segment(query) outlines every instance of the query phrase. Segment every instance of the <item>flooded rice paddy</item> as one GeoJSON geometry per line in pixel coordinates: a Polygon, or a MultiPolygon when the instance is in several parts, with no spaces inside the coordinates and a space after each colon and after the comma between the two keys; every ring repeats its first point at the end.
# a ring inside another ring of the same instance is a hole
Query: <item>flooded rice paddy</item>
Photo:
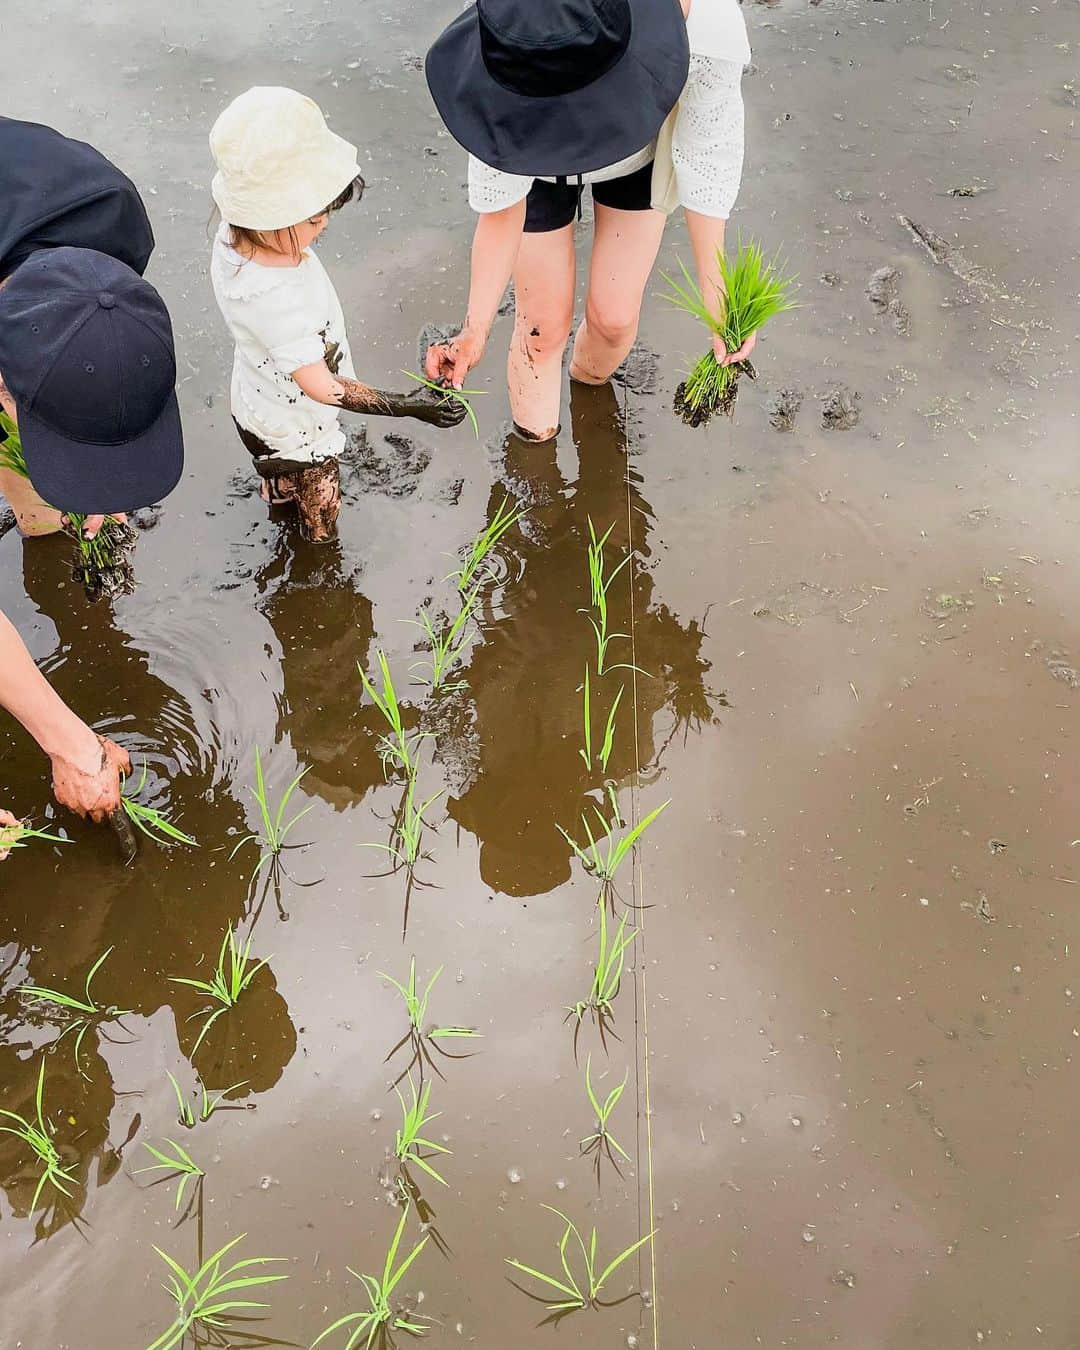
{"type": "MultiPolygon", "coordinates": [[[[64,1024],[17,993],[25,982],[75,993],[107,949],[93,992],[128,1015],[91,1027],[77,1066],[70,1034],[46,1060],[45,1111],[72,1184],[28,1213],[39,1171],[12,1137],[0,1141],[0,1344],[30,1350],[145,1350],[171,1323],[159,1246],[187,1268],[243,1233],[236,1255],[278,1257],[266,1320],[219,1344],[309,1343],[334,1320],[366,1306],[353,1270],[378,1273],[402,1209],[394,1147],[411,1054],[404,1001],[386,980],[435,974],[427,1023],[476,1029],[480,1037],[429,1040],[434,1178],[414,1165],[405,1254],[425,1231],[432,1236],[394,1294],[437,1346],[784,1347],[1075,1347],[1079,1342],[1080,1178],[1074,1161],[1080,1041],[1080,786],[1074,760],[1080,677],[1080,508],[1075,411],[1078,10],[1065,0],[1019,9],[943,0],[748,4],[755,65],[745,84],[750,155],[735,226],[785,253],[800,276],[801,309],[772,326],[731,420],[695,432],[672,416],[672,394],[701,338],[688,321],[650,299],[636,356],[614,389],[572,391],[556,447],[525,447],[511,436],[500,370],[509,322],[501,319],[477,378],[481,437],[371,422],[344,469],[340,541],[312,547],[259,503],[227,410],[228,343],[207,283],[208,125],[226,100],[253,82],[300,86],[361,146],[369,194],[335,219],[321,249],[341,292],[361,373],[380,384],[415,366],[417,333],[462,310],[469,231],[462,156],[441,131],[416,60],[454,6],[204,3],[169,7],[45,0],[4,25],[8,107],[100,144],[143,188],[159,241],[151,273],[173,310],[190,465],[177,492],[141,523],[135,594],[90,606],[72,581],[64,542],[0,538],[0,599],[63,697],[149,765],[146,794],[199,840],[198,849],[143,847],[126,869],[108,832],[64,820],[75,847],[29,847],[0,867],[0,1106],[32,1116],[40,1052],[64,1024]],[[629,822],[671,800],[619,871],[613,915],[637,930],[610,1022],[566,1015],[589,991],[598,934],[597,888],[567,842],[607,777],[629,822]],[[423,756],[418,789],[435,800],[412,888],[381,851],[403,795],[378,758],[379,717],[359,685],[384,650],[423,756]],[[455,614],[453,567],[505,502],[526,514],[497,544],[477,608],[478,637],[437,695],[420,685],[418,612],[455,614]],[[545,1204],[598,1231],[601,1264],[656,1228],[587,1309],[552,1324],[508,1257],[558,1276],[560,1221],[545,1204]],[[595,655],[587,564],[590,521],[609,536],[608,566],[631,556],[609,592],[612,664],[596,697],[597,742],[615,690],[625,685],[606,774],[582,757],[582,672],[595,655]],[[230,926],[266,965],[195,1049],[207,1000],[174,977],[208,979],[230,926]],[[256,867],[254,777],[258,746],[273,800],[303,770],[281,868],[256,867]],[[583,1081],[588,1058],[600,1098],[628,1078],[609,1125],[630,1159],[579,1155],[595,1124],[583,1081]],[[203,1168],[180,1206],[145,1168],[170,1136],[203,1168]],[[207,1121],[181,1128],[168,1072],[200,1113],[199,1083],[227,1098],[207,1121]]],[[[5,807],[47,816],[45,762],[9,720],[0,727],[5,807]]],[[[689,254],[681,223],[672,222],[660,265],[689,254]]]]}

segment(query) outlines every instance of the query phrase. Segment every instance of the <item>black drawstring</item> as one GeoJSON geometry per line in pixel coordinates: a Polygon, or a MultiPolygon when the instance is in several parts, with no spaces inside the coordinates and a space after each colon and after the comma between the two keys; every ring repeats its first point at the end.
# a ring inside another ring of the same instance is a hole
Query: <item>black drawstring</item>
{"type": "Polygon", "coordinates": [[[580,172],[577,176],[577,194],[576,213],[578,222],[581,222],[582,216],[583,179],[580,172]]]}

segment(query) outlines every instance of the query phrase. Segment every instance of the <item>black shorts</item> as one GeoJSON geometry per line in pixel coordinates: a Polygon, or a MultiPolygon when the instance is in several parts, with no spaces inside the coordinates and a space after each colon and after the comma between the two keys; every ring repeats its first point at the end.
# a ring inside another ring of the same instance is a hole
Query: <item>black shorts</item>
{"type": "MultiPolygon", "coordinates": [[[[580,216],[580,202],[584,187],[573,179],[565,179],[552,183],[536,178],[526,200],[525,232],[534,233],[548,232],[564,228],[580,216]]],[[[651,208],[652,161],[628,175],[590,185],[594,203],[621,210],[643,211],[651,208]]]]}

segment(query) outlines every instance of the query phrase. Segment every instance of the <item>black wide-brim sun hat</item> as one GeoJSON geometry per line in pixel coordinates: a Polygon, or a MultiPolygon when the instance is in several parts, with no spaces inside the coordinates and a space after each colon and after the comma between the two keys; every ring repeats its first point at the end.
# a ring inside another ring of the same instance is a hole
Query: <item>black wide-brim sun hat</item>
{"type": "Polygon", "coordinates": [[[573,176],[594,171],[629,157],[653,141],[683,91],[689,70],[689,49],[685,19],[678,0],[480,0],[447,27],[431,48],[426,59],[426,80],[441,117],[454,139],[484,164],[504,172],[537,177],[573,176]]]}

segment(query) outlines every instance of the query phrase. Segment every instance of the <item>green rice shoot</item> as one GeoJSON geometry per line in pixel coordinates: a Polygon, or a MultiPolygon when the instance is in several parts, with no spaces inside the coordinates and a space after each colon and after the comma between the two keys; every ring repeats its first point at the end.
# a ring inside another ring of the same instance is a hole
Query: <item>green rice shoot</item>
{"type": "Polygon", "coordinates": [[[386,656],[382,649],[376,649],[381,689],[377,689],[358,662],[358,669],[364,691],[381,714],[388,727],[388,732],[381,735],[378,744],[378,751],[387,779],[395,772],[413,773],[416,762],[416,750],[427,733],[410,734],[405,728],[402,709],[393,681],[386,656]]]}
{"type": "MultiPolygon", "coordinates": [[[[583,687],[583,747],[579,748],[579,753],[590,773],[593,767],[592,700],[590,667],[586,665],[584,673],[583,687]]],[[[610,709],[605,724],[603,737],[598,756],[601,772],[606,774],[609,760],[613,749],[616,720],[618,709],[625,692],[625,685],[621,685],[610,709]]]]}
{"type": "Polygon", "coordinates": [[[419,800],[417,794],[417,770],[413,769],[408,776],[404,792],[391,828],[390,843],[374,842],[362,844],[363,847],[380,849],[389,855],[395,867],[405,867],[410,873],[422,856],[422,843],[424,832],[428,825],[424,812],[444,793],[445,789],[441,789],[425,800],[419,800]]]}
{"type": "Polygon", "coordinates": [[[441,1116],[441,1112],[429,1114],[428,1109],[432,1085],[430,1081],[422,1082],[418,1090],[410,1073],[407,1078],[411,1099],[408,1103],[399,1088],[393,1086],[402,1110],[402,1122],[395,1135],[395,1155],[402,1164],[416,1166],[442,1185],[448,1185],[444,1178],[427,1159],[432,1154],[449,1155],[451,1150],[424,1137],[421,1133],[429,1124],[441,1116]]]}
{"type": "Polygon", "coordinates": [[[403,984],[385,972],[377,972],[380,976],[396,989],[406,1006],[411,1035],[418,1040],[426,1038],[433,1040],[456,1038],[474,1038],[480,1035],[475,1029],[457,1026],[436,1026],[428,1028],[428,1006],[431,992],[444,970],[443,966],[438,967],[421,992],[417,980],[415,957],[411,957],[407,982],[403,984]]]}
{"type": "Polygon", "coordinates": [[[629,1070],[625,1073],[622,1081],[608,1092],[607,1096],[601,1101],[597,1095],[591,1079],[591,1053],[586,1060],[585,1083],[587,1098],[593,1110],[596,1121],[595,1132],[580,1140],[580,1147],[584,1153],[606,1149],[609,1154],[616,1151],[626,1162],[631,1162],[630,1156],[619,1143],[609,1128],[608,1122],[624,1091],[628,1080],[629,1070]]]}
{"type": "MultiPolygon", "coordinates": [[[[416,1338],[425,1334],[425,1326],[396,1311],[390,1302],[396,1288],[429,1241],[430,1235],[425,1235],[399,1263],[397,1257],[410,1209],[407,1203],[403,1208],[395,1233],[387,1251],[381,1276],[359,1273],[348,1266],[348,1272],[364,1286],[369,1305],[368,1310],[346,1314],[327,1327],[312,1344],[312,1350],[340,1329],[351,1328],[343,1350],[352,1350],[362,1344],[365,1350],[370,1350],[380,1332],[388,1342],[387,1332],[399,1329],[416,1338]]],[[[149,1350],[170,1350],[165,1345],[149,1350]]]]}
{"type": "Polygon", "coordinates": [[[54,1044],[54,1049],[68,1034],[74,1034],[74,1059],[79,1074],[89,1082],[89,1076],[82,1070],[80,1054],[84,1038],[90,1029],[104,1020],[115,1020],[129,1015],[132,1011],[98,1003],[90,989],[95,976],[114,948],[110,946],[92,965],[85,980],[82,998],[38,985],[21,985],[18,990],[19,995],[36,1003],[57,1009],[70,1019],[54,1044]]]}
{"type": "Polygon", "coordinates": [[[0,1132],[17,1138],[31,1151],[42,1169],[29,1209],[32,1214],[46,1185],[50,1185],[63,1196],[70,1197],[72,1192],[69,1188],[78,1184],[70,1169],[64,1167],[62,1159],[53,1142],[51,1133],[43,1118],[43,1095],[45,1071],[45,1060],[43,1055],[41,1062],[35,1094],[36,1124],[11,1110],[0,1108],[0,1121],[13,1122],[9,1124],[0,1123],[0,1132]]]}
{"type": "MultiPolygon", "coordinates": [[[[614,529],[613,523],[602,536],[598,536],[590,516],[588,522],[590,541],[587,553],[592,613],[586,612],[595,635],[597,648],[596,674],[601,677],[605,672],[608,646],[615,639],[628,639],[629,635],[624,633],[608,633],[608,593],[617,576],[629,565],[632,556],[630,552],[608,572],[605,571],[604,549],[614,529]]],[[[635,669],[623,663],[609,668],[635,669]]]]}
{"type": "Polygon", "coordinates": [[[475,629],[470,630],[470,621],[479,596],[480,585],[479,581],[470,593],[464,594],[458,614],[441,632],[436,631],[426,610],[421,610],[419,619],[406,621],[422,629],[428,640],[431,657],[414,665],[411,669],[427,666],[430,671],[430,686],[434,690],[444,687],[447,673],[461,658],[475,634],[475,629]]]}
{"type": "Polygon", "coordinates": [[[198,1121],[206,1123],[230,1093],[247,1084],[247,1080],[243,1080],[211,1096],[204,1085],[201,1085],[201,1103],[198,1118],[191,1102],[181,1088],[177,1080],[171,1072],[166,1070],[176,1098],[178,1123],[189,1129],[193,1129],[198,1121]]]}
{"type": "Polygon", "coordinates": [[[28,480],[29,476],[17,426],[7,413],[0,410],[0,430],[5,434],[5,438],[0,444],[0,468],[6,469],[28,480]]]}
{"type": "Polygon", "coordinates": [[[267,1307],[266,1303],[237,1298],[235,1294],[289,1278],[283,1274],[257,1274],[246,1273],[284,1258],[252,1257],[223,1266],[224,1259],[247,1235],[241,1234],[210,1255],[194,1274],[190,1274],[164,1251],[155,1246],[154,1250],[168,1266],[171,1273],[165,1287],[176,1306],[176,1319],[146,1350],[174,1350],[182,1345],[190,1331],[202,1331],[201,1344],[225,1344],[230,1323],[240,1316],[243,1323],[250,1323],[250,1311],[267,1307]]]}
{"type": "MultiPolygon", "coordinates": [[[[795,278],[784,274],[785,265],[777,257],[767,262],[759,245],[740,243],[734,260],[729,260],[721,249],[716,252],[723,293],[707,303],[698,283],[680,259],[681,281],[662,273],[671,290],[662,298],[702,322],[714,337],[720,337],[728,353],[739,351],[748,338],[776,316],[797,307],[793,298],[795,278]]],[[[739,365],[720,365],[711,346],[689,372],[676,397],[676,409],[694,426],[707,422],[716,411],[731,412],[740,371],[739,365]]]]}
{"type": "Polygon", "coordinates": [[[173,1150],[172,1156],[144,1141],[143,1147],[158,1161],[143,1168],[135,1169],[135,1175],[155,1171],[165,1171],[168,1175],[161,1181],[176,1180],[175,1211],[179,1213],[185,1191],[189,1183],[200,1181],[205,1177],[205,1173],[182,1147],[171,1139],[164,1140],[173,1150]]]}
{"type": "Polygon", "coordinates": [[[192,1059],[215,1021],[235,1005],[258,973],[272,958],[252,962],[250,953],[252,940],[251,936],[240,946],[231,927],[226,930],[213,975],[209,981],[183,977],[170,977],[171,982],[180,983],[208,996],[214,1001],[210,1006],[195,1013],[189,1020],[199,1017],[204,1018],[203,1026],[191,1052],[192,1059]]]}
{"type": "Polygon", "coordinates": [[[625,968],[626,954],[634,942],[637,930],[632,928],[627,931],[628,915],[623,913],[613,937],[609,933],[608,907],[602,894],[598,905],[599,929],[598,948],[592,983],[588,996],[567,1009],[568,1018],[573,1017],[580,1023],[587,1013],[591,1013],[602,1026],[613,1017],[613,1003],[618,994],[625,968]]]}
{"type": "Polygon", "coordinates": [[[133,825],[145,835],[160,844],[167,846],[176,843],[197,847],[197,840],[179,829],[162,812],[151,806],[139,803],[136,799],[143,789],[147,780],[147,767],[144,760],[140,779],[133,791],[125,785],[121,793],[121,806],[133,825]]]}
{"type": "Polygon", "coordinates": [[[479,427],[477,417],[470,401],[472,397],[480,396],[487,391],[472,389],[457,389],[450,385],[438,384],[417,373],[405,370],[401,372],[421,385],[439,394],[445,402],[451,402],[463,406],[474,432],[475,437],[479,441],[479,427]]]}
{"type": "Polygon", "coordinates": [[[667,799],[630,829],[626,829],[620,815],[613,786],[608,783],[607,793],[612,812],[609,820],[594,802],[590,802],[594,820],[591,824],[587,814],[582,813],[581,819],[587,843],[579,843],[562,826],[556,826],[587,872],[599,879],[609,887],[613,884],[619,868],[636,843],[671,802],[667,799]]]}
{"type": "Polygon", "coordinates": [[[286,838],[297,822],[313,808],[314,803],[310,803],[286,821],[285,817],[292,797],[309,768],[304,769],[293,778],[284,791],[276,809],[272,808],[265,781],[260,749],[255,746],[256,783],[252,790],[259,808],[260,829],[245,836],[235,845],[230,854],[230,860],[248,843],[255,843],[260,850],[259,859],[251,874],[252,881],[266,862],[276,862],[285,846],[286,838]]]}
{"type": "Polygon", "coordinates": [[[624,1263],[653,1238],[655,1229],[626,1248],[600,1270],[597,1261],[597,1229],[593,1227],[587,1244],[575,1223],[560,1211],[549,1205],[543,1205],[545,1209],[557,1216],[565,1226],[558,1248],[562,1277],[547,1274],[516,1259],[507,1259],[507,1265],[535,1279],[548,1290],[553,1290],[559,1299],[546,1305],[550,1312],[563,1312],[595,1306],[606,1283],[624,1263]],[[574,1272],[566,1252],[572,1236],[581,1255],[584,1270],[584,1278],[574,1272]]]}
{"type": "Polygon", "coordinates": [[[73,840],[19,822],[15,825],[0,825],[0,854],[19,848],[27,847],[34,840],[46,841],[63,844],[71,844],[73,840]]]}
{"type": "MultiPolygon", "coordinates": [[[[449,576],[456,577],[458,589],[463,593],[467,591],[477,573],[486,562],[491,551],[506,533],[527,514],[524,508],[515,510],[511,508],[509,497],[504,497],[491,521],[474,539],[462,567],[449,576]]],[[[485,569],[490,575],[490,567],[485,569]]]]}

